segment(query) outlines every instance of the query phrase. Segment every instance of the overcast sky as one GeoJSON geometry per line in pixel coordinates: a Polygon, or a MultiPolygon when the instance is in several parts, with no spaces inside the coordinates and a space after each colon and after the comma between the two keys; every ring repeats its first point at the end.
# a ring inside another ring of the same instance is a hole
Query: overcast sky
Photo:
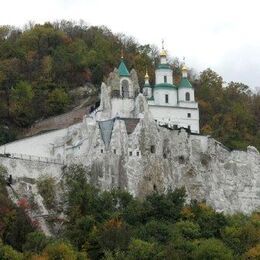
{"type": "Polygon", "coordinates": [[[198,72],[210,67],[222,76],[227,83],[232,80],[245,83],[254,88],[260,85],[260,0],[249,0],[245,1],[237,0],[163,0],[159,1],[151,0],[28,0],[0,0],[0,25],[8,24],[21,27],[29,21],[39,22],[52,21],[64,19],[77,21],[81,19],[92,25],[107,25],[114,33],[121,32],[133,36],[142,44],[152,44],[161,45],[161,40],[164,39],[166,48],[170,55],[181,59],[185,55],[187,65],[193,68],[198,72]]]}

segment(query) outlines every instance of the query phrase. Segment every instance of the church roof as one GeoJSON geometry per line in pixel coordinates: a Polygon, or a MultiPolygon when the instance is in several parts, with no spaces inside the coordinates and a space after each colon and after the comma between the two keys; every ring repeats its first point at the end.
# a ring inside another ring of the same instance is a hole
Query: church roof
{"type": "Polygon", "coordinates": [[[188,79],[186,77],[182,77],[182,78],[179,84],[178,85],[179,88],[192,88],[192,86],[188,79]]]}
{"type": "Polygon", "coordinates": [[[173,85],[175,84],[165,83],[162,83],[154,85],[154,88],[157,89],[177,89],[177,86],[173,85]]]}
{"type": "Polygon", "coordinates": [[[123,60],[122,58],[118,68],[119,74],[120,76],[124,76],[126,77],[130,76],[129,72],[123,60]]]}

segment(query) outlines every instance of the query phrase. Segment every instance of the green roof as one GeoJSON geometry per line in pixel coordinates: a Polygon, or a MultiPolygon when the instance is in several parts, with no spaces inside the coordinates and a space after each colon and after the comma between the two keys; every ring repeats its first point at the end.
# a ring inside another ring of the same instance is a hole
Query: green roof
{"type": "Polygon", "coordinates": [[[157,69],[170,69],[171,71],[171,66],[168,64],[159,64],[157,67],[157,69]]]}
{"type": "Polygon", "coordinates": [[[120,77],[121,76],[125,76],[126,77],[130,76],[129,72],[122,58],[118,68],[119,72],[120,77]]]}
{"type": "Polygon", "coordinates": [[[154,87],[154,89],[176,89],[177,87],[175,85],[167,83],[159,83],[161,84],[156,84],[154,87]]]}
{"type": "Polygon", "coordinates": [[[183,77],[178,85],[179,88],[193,88],[191,84],[187,78],[185,77],[184,79],[183,77]]]}

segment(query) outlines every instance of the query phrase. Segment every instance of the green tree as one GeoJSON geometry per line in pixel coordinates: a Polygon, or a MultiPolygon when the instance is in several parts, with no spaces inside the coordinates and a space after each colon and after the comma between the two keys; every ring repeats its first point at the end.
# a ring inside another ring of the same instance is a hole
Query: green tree
{"type": "Polygon", "coordinates": [[[29,126],[32,121],[33,117],[32,102],[34,95],[32,87],[29,83],[24,81],[20,81],[20,83],[19,81],[13,90],[12,88],[11,95],[11,111],[13,120],[19,125],[24,126],[29,126]]]}
{"type": "Polygon", "coordinates": [[[69,97],[67,93],[62,89],[57,88],[55,89],[49,93],[47,101],[48,111],[50,115],[52,115],[62,113],[64,112],[66,108],[69,103],[69,97]]]}
{"type": "Polygon", "coordinates": [[[210,239],[199,240],[194,242],[196,246],[195,247],[194,252],[193,250],[194,259],[212,259],[225,260],[234,259],[233,255],[232,250],[231,250],[225,246],[223,242],[217,239],[212,238],[210,239]]]}
{"type": "Polygon", "coordinates": [[[22,253],[15,251],[11,246],[7,245],[3,245],[2,241],[1,240],[0,238],[0,259],[5,260],[20,260],[24,259],[22,253]]]}
{"type": "Polygon", "coordinates": [[[154,259],[158,258],[159,252],[158,246],[154,243],[151,243],[136,239],[130,243],[128,252],[127,257],[127,259],[132,259],[147,260],[154,259]]]}
{"type": "Polygon", "coordinates": [[[49,241],[43,233],[35,231],[36,232],[29,233],[27,234],[25,243],[23,245],[23,251],[26,251],[36,253],[40,253],[47,245],[49,241]]]}

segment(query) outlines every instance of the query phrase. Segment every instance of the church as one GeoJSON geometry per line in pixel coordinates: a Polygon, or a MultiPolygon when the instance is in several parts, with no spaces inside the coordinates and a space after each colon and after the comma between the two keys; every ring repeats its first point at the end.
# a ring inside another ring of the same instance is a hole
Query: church
{"type": "MultiPolygon", "coordinates": [[[[199,111],[198,104],[195,99],[194,89],[188,79],[188,68],[184,65],[182,68],[182,77],[179,84],[175,84],[173,80],[173,71],[167,60],[167,54],[163,46],[160,55],[160,62],[155,70],[155,85],[151,86],[149,82],[149,76],[147,71],[145,77],[145,83],[143,87],[143,95],[146,97],[149,109],[154,119],[159,126],[166,126],[172,129],[177,129],[184,128],[193,133],[199,133],[199,111]]],[[[134,100],[140,91],[136,72],[133,70],[129,73],[122,56],[118,69],[111,73],[108,80],[107,85],[112,87],[112,91],[111,96],[112,116],[129,117],[136,117],[130,112],[134,111],[134,100]]]]}

